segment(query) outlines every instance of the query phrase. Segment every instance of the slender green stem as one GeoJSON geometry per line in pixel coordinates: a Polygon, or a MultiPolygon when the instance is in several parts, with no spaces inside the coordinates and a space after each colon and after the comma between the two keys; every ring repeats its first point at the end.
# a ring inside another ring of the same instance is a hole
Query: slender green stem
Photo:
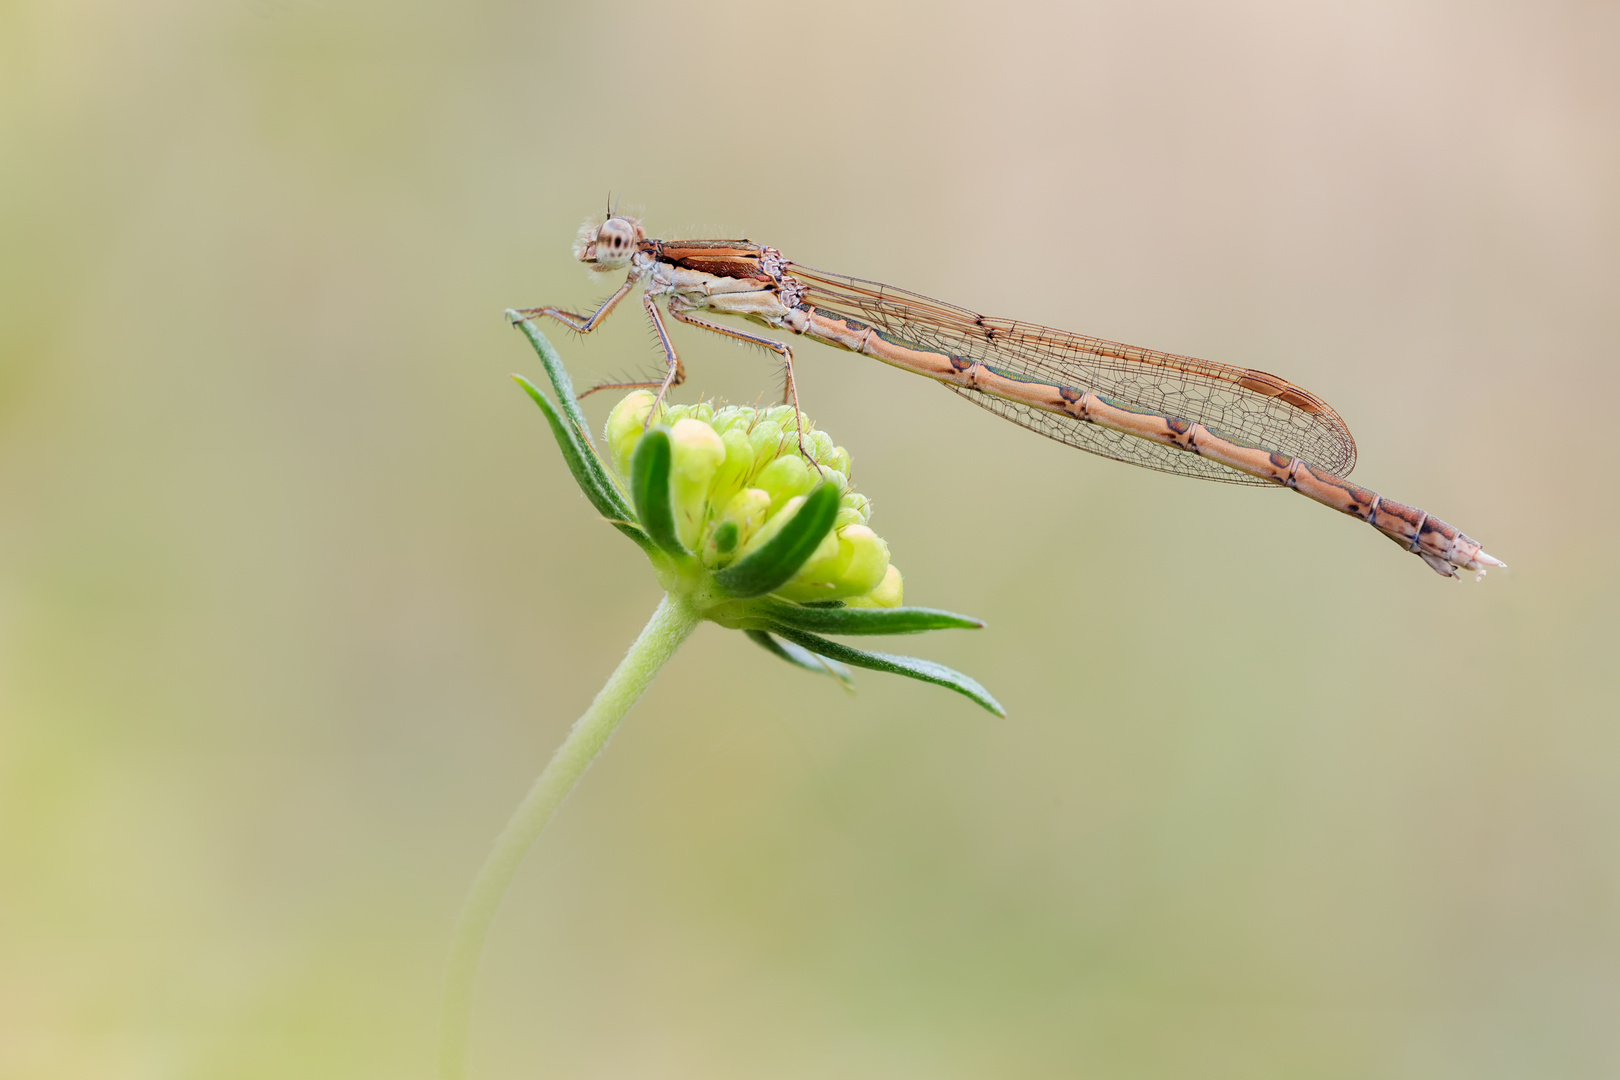
{"type": "Polygon", "coordinates": [[[533,843],[618,726],[683,641],[692,633],[702,618],[687,598],[667,594],[628,653],[560,746],[509,821],[469,891],[455,929],[447,973],[441,1036],[440,1075],[445,1080],[461,1080],[467,1073],[474,984],[488,932],[512,880],[533,843]]]}

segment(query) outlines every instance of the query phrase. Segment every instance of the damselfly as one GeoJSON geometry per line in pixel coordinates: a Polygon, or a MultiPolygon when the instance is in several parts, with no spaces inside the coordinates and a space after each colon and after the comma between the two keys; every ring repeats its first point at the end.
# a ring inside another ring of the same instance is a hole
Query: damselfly
{"type": "Polygon", "coordinates": [[[1420,509],[1394,502],[1344,479],[1355,463],[1356,445],[1344,420],[1321,398],[1274,375],[975,313],[885,284],[809,268],[785,259],[776,249],[744,240],[661,240],[649,238],[639,220],[621,215],[582,227],[574,256],[596,271],[629,270],[624,284],[589,317],[550,306],[523,310],[524,317],[545,316],[586,334],[597,327],[639,283],[644,285],[643,305],[664,352],[668,371],[658,383],[604,383],[592,389],[657,386],[660,396],[684,380],[684,368],[655,303],[661,297],[671,317],[699,328],[774,351],[785,366],[787,399],[797,408],[792,349],[786,342],[706,320],[694,312],[737,316],[867,356],[938,381],[974,403],[1031,430],[1095,454],[1161,471],[1223,482],[1286,487],[1369,524],[1446,576],[1504,565],[1461,531],[1420,509]]]}

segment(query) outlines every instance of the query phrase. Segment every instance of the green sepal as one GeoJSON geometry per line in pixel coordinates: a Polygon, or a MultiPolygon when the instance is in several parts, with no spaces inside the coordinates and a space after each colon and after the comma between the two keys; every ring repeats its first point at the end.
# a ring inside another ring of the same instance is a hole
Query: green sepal
{"type": "Polygon", "coordinates": [[[749,613],[763,618],[778,626],[806,632],[857,635],[909,634],[949,628],[979,629],[985,625],[981,620],[941,610],[918,607],[866,608],[820,605],[809,607],[763,598],[750,605],[749,613]]]}
{"type": "Polygon", "coordinates": [[[672,500],[670,478],[672,448],[669,428],[661,425],[647,431],[638,442],[632,455],[630,484],[632,496],[640,523],[655,544],[666,553],[677,558],[689,558],[690,554],[678,538],[672,500]]]}
{"type": "Polygon", "coordinates": [[[780,641],[761,630],[746,630],[746,635],[769,652],[794,665],[816,673],[831,675],[847,689],[854,689],[852,674],[845,665],[812,652],[792,642],[780,641]]]}
{"type": "Polygon", "coordinates": [[[716,582],[727,595],[740,599],[765,595],[783,586],[801,569],[833,526],[838,511],[840,495],[835,485],[824,482],[810,493],[791,519],[761,547],[731,566],[715,573],[716,582]]]}
{"type": "Polygon", "coordinates": [[[511,377],[518,383],[544,413],[567,465],[576,482],[597,511],[645,550],[655,550],[647,533],[635,524],[635,515],[617,487],[608,477],[591,445],[581,440],[578,433],[570,427],[553,403],[541,391],[522,375],[515,374],[511,377]]]}
{"type": "Polygon", "coordinates": [[[966,696],[997,716],[1005,717],[1005,710],[983,686],[970,677],[938,663],[917,658],[859,650],[803,632],[779,626],[775,632],[788,642],[798,645],[818,655],[854,666],[901,675],[948,688],[966,696]]]}

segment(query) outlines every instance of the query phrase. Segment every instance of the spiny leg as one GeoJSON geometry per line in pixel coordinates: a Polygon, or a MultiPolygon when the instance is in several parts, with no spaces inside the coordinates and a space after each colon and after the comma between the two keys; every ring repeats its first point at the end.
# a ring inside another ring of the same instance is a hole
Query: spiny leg
{"type": "Polygon", "coordinates": [[[667,357],[668,369],[655,398],[653,408],[648,417],[649,421],[657,411],[664,397],[672,386],[679,385],[685,381],[684,367],[669,336],[651,295],[643,295],[643,304],[667,357]]]}
{"type": "Polygon", "coordinates": [[[636,277],[631,277],[588,318],[559,308],[547,306],[519,310],[518,314],[526,318],[541,316],[551,318],[580,333],[587,334],[594,330],[616,307],[630,292],[636,283],[636,277]]]}
{"type": "Polygon", "coordinates": [[[791,346],[775,339],[751,334],[690,315],[678,307],[672,305],[669,310],[675,318],[688,324],[736,340],[766,348],[778,353],[783,363],[785,374],[784,404],[791,404],[794,410],[798,448],[801,454],[821,471],[821,467],[805,443],[802,416],[797,397],[791,346]]]}

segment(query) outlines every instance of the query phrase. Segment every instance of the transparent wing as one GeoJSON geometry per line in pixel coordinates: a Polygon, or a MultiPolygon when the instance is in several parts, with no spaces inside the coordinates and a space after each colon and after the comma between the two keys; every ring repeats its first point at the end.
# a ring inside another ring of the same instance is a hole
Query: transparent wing
{"type": "MultiPolygon", "coordinates": [[[[869,323],[889,339],[909,347],[964,357],[1018,378],[1093,392],[1134,409],[1196,422],[1226,439],[1299,457],[1341,476],[1348,475],[1355,463],[1356,445],[1347,425],[1331,406],[1311,393],[1269,373],[1136,347],[1020,322],[990,317],[884,284],[789,264],[790,272],[806,286],[805,300],[821,311],[869,323]]],[[[1088,424],[1070,417],[953,386],[966,399],[1032,430],[1093,453],[1158,470],[1232,483],[1267,483],[1186,452],[1088,424]]]]}

